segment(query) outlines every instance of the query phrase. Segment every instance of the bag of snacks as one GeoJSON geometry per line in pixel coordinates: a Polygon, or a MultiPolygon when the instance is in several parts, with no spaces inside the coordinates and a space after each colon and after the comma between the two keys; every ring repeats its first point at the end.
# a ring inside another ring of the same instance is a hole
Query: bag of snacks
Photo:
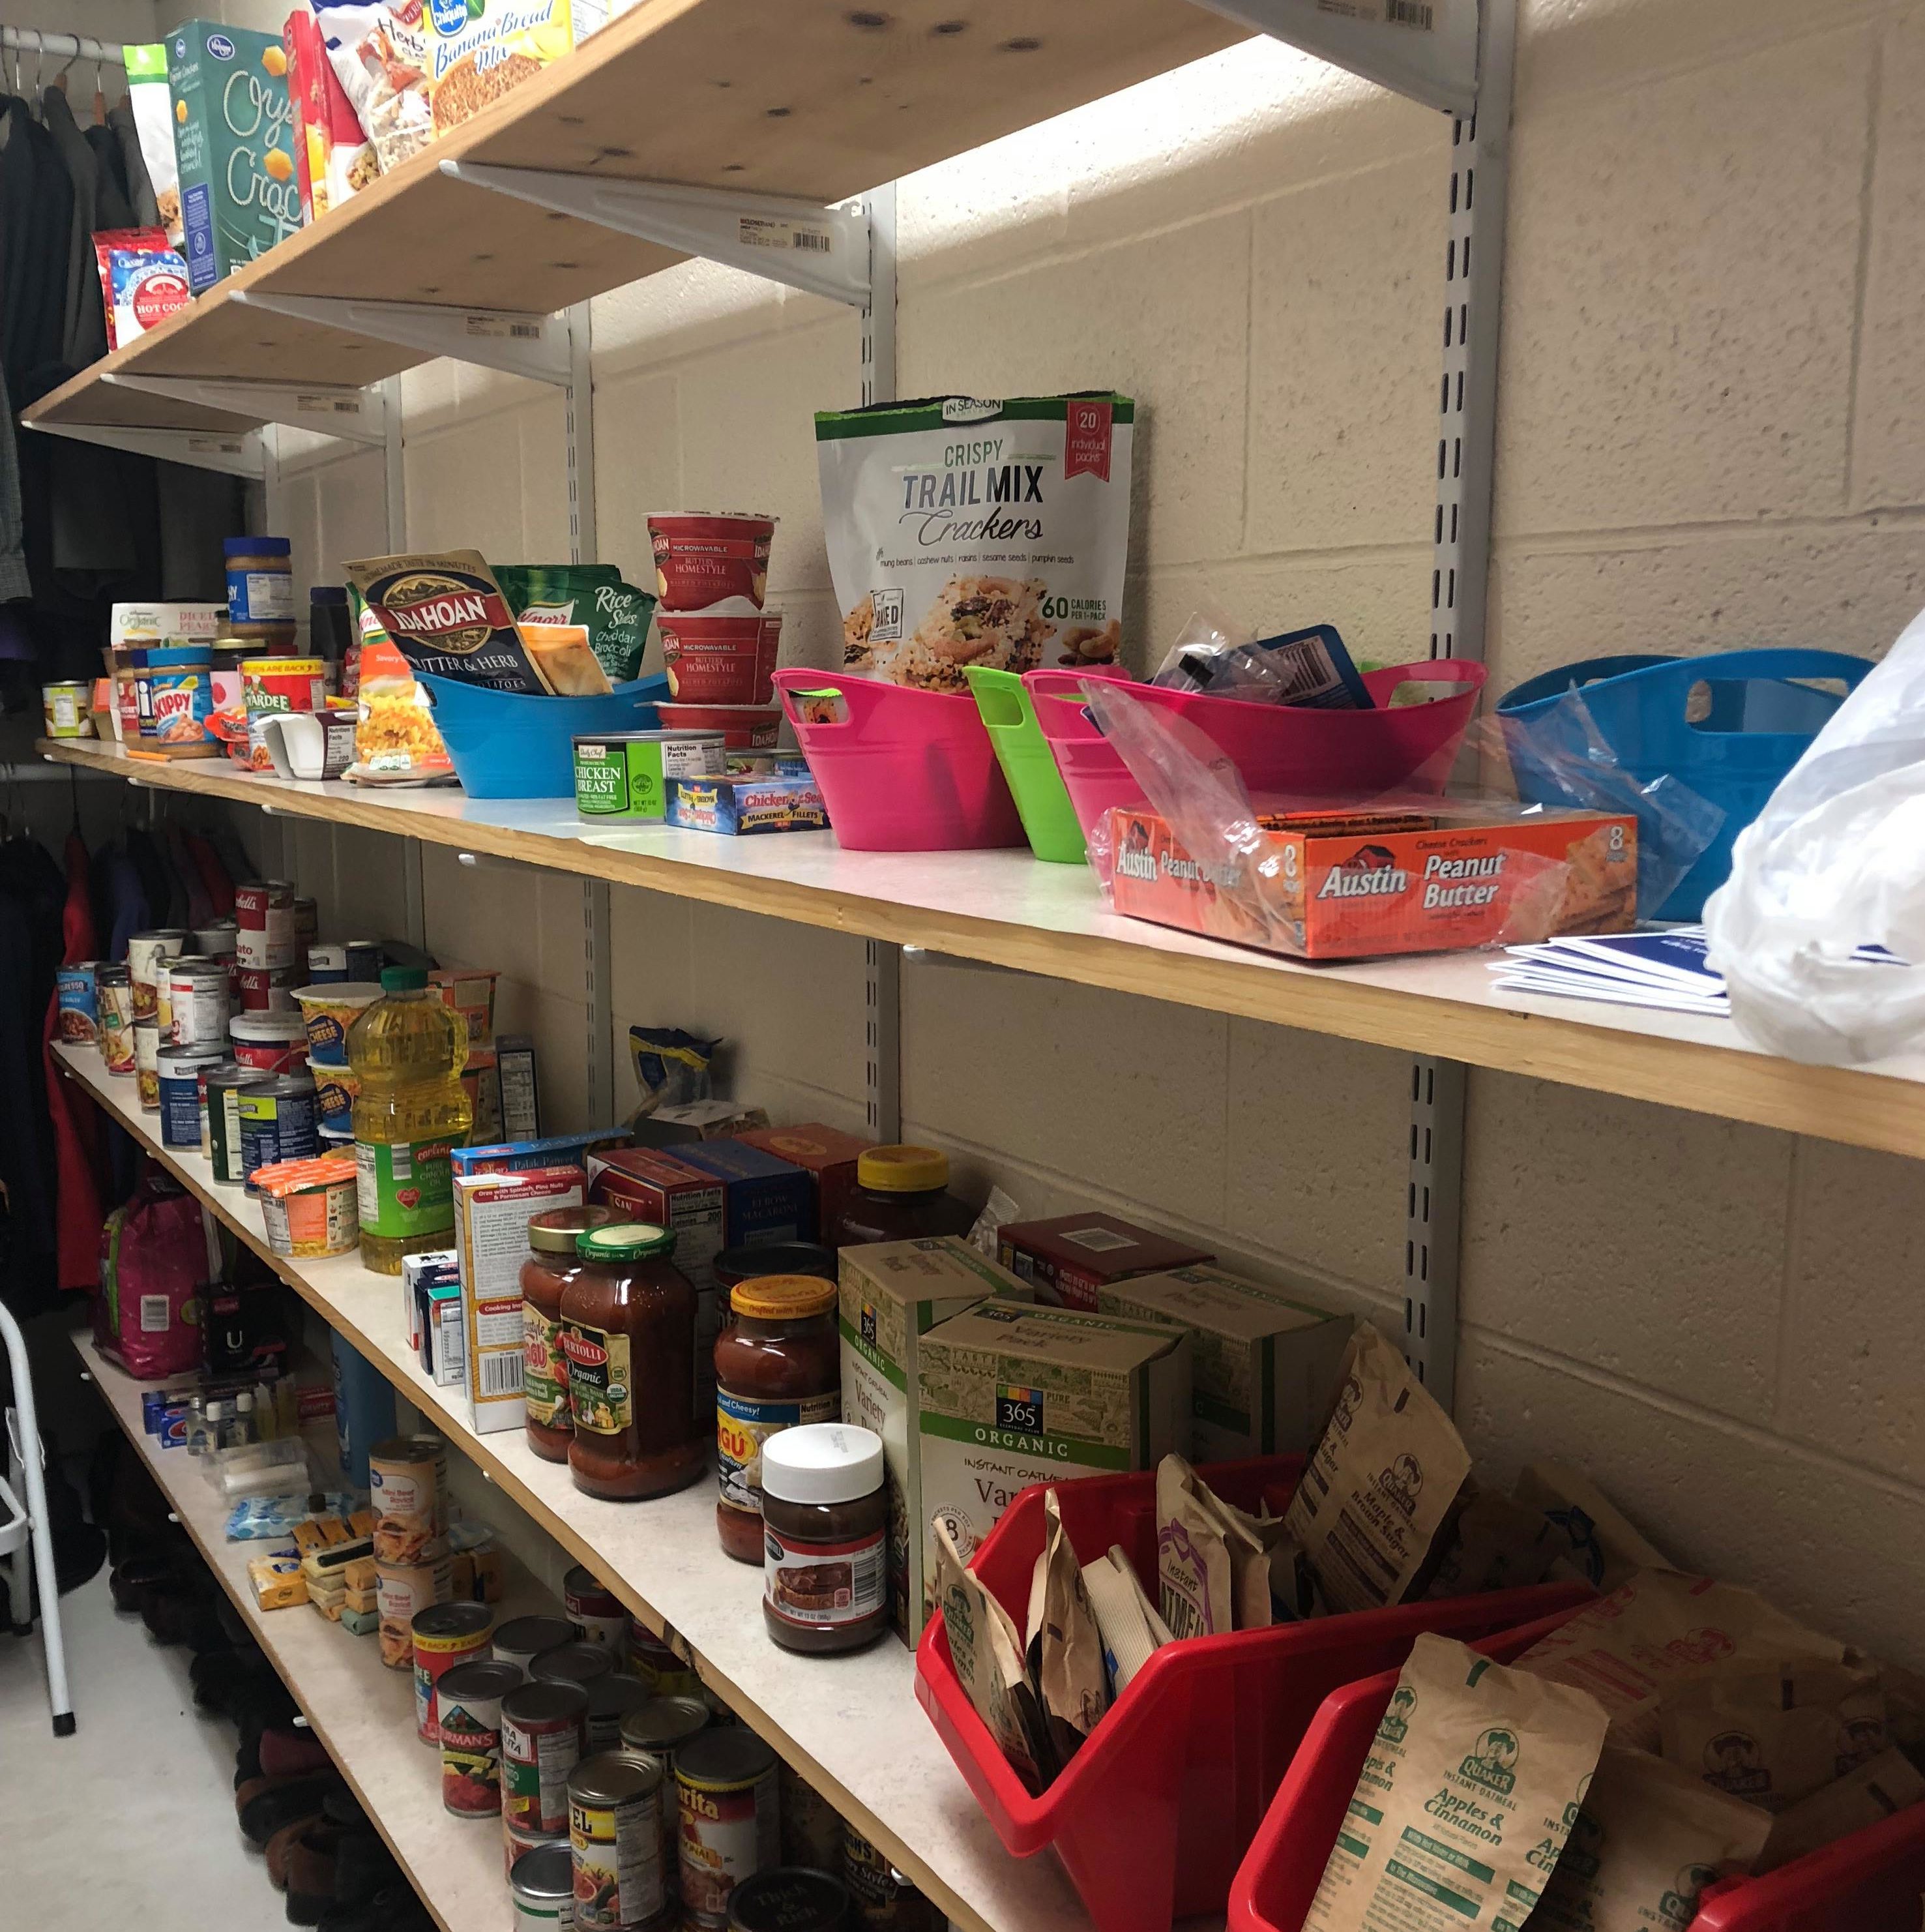
{"type": "Polygon", "coordinates": [[[825,532],[850,670],[927,689],[963,692],[968,664],[1022,672],[1042,664],[1105,664],[1118,656],[1127,544],[1135,404],[1128,397],[1096,393],[988,400],[954,395],[817,414],[816,428],[825,532]]]}
{"type": "Polygon", "coordinates": [[[356,652],[355,761],[344,776],[358,782],[381,784],[419,782],[451,776],[453,766],[424,691],[412,675],[406,662],[356,589],[350,586],[348,594],[358,644],[356,652]]]}
{"type": "Polygon", "coordinates": [[[1113,1694],[1119,1695],[1156,1650],[1174,1641],[1173,1635],[1146,1593],[1122,1546],[1112,1545],[1105,1556],[1083,1567],[1083,1580],[1101,1636],[1105,1663],[1113,1694]]]}
{"type": "Polygon", "coordinates": [[[169,245],[178,248],[184,245],[184,233],[174,136],[175,124],[165,43],[125,46],[122,50],[127,83],[127,98],[133,115],[140,156],[154,195],[160,223],[169,245]]]}
{"type": "Polygon", "coordinates": [[[1045,1543],[1036,1565],[1028,1618],[1025,1662],[1040,1696],[1058,1764],[1066,1764],[1108,1707],[1108,1692],[1102,1637],[1075,1550],[1063,1526],[1057,1493],[1053,1486],[1045,1492],[1045,1543]]]}
{"type": "Polygon", "coordinates": [[[937,1545],[938,1601],[956,1671],[975,1708],[1010,1764],[1032,1793],[1041,1793],[1054,1777],[1056,1765],[1046,1720],[1027,1672],[1023,1639],[1008,1613],[967,1569],[943,1516],[937,1515],[931,1526],[937,1545]]]}
{"type": "Polygon", "coordinates": [[[157,227],[96,231],[93,240],[110,350],[125,346],[187,305],[192,296],[185,260],[169,242],[163,230],[157,227]]]}
{"type": "Polygon", "coordinates": [[[536,626],[577,631],[612,683],[628,682],[638,676],[656,598],[626,583],[615,565],[499,565],[493,571],[519,629],[536,626]]]}

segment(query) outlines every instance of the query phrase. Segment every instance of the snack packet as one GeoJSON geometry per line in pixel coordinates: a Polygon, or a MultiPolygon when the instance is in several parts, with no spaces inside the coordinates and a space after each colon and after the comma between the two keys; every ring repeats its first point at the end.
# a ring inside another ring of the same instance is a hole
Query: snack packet
{"type": "Polygon", "coordinates": [[[452,763],[432,715],[426,693],[357,587],[348,587],[351,616],[358,638],[355,761],[344,776],[352,782],[372,784],[421,783],[451,776],[452,763]]]}
{"type": "Polygon", "coordinates": [[[1670,1559],[1642,1536],[1584,1474],[1553,1462],[1529,1465],[1521,1473],[1512,1492],[1516,1503],[1540,1512],[1551,1528],[1555,1555],[1546,1574],[1552,1580],[1580,1580],[1603,1593],[1615,1591],[1639,1570],[1669,1568],[1670,1559]]]}
{"type": "Polygon", "coordinates": [[[1205,692],[1246,701],[1273,703],[1306,708],[1368,710],[1375,708],[1369,690],[1334,626],[1323,624],[1245,644],[1214,638],[1186,641],[1180,637],[1151,681],[1161,687],[1205,692]]]}
{"type": "Polygon", "coordinates": [[[1054,1776],[1056,1768],[1042,1706],[1027,1675],[1022,1638],[1008,1614],[967,1568],[940,1514],[931,1519],[937,1559],[937,1606],[943,1613],[946,1632],[956,1670],[976,1710],[1005,1756],[1032,1794],[1040,1794],[1054,1776]]]}
{"type": "Polygon", "coordinates": [[[1925,1800],[1925,1778],[1903,1752],[1894,1748],[1885,1750],[1839,1780],[1816,1792],[1776,1816],[1756,1869],[1762,1874],[1925,1800]]]}
{"type": "Polygon", "coordinates": [[[1453,1534],[1424,1595],[1428,1601],[1534,1584],[1542,1581],[1558,1554],[1543,1514],[1499,1493],[1477,1492],[1457,1516],[1453,1534]]]}
{"type": "Polygon", "coordinates": [[[1059,1766],[1066,1764],[1101,1718],[1108,1702],[1102,1640],[1075,1551],[1063,1526],[1057,1492],[1053,1486],[1045,1491],[1045,1542],[1036,1565],[1031,1597],[1025,1655],[1030,1676],[1042,1699],[1054,1754],[1059,1766]]]}
{"type": "Polygon", "coordinates": [[[1366,1322],[1354,1333],[1339,1380],[1335,1406],[1283,1520],[1300,1550],[1323,1608],[1339,1612],[1402,1604],[1416,1587],[1470,1471],[1471,1459],[1455,1427],[1393,1346],[1366,1322]]]}
{"type": "Polygon", "coordinates": [[[1607,1721],[1603,1709],[1586,1693],[1506,1670],[1449,1638],[1419,1635],[1372,1746],[1304,1925],[1304,1932],[1459,1932],[1465,1927],[1524,1926],[1562,1851],[1603,1746],[1607,1721]]]}
{"type": "Polygon", "coordinates": [[[125,346],[186,306],[192,297],[186,263],[160,227],[96,230],[93,239],[110,350],[125,346]]]}
{"type": "Polygon", "coordinates": [[[1688,1774],[1645,1752],[1606,1744],[1570,1835],[1530,1924],[1546,1932],[1645,1932],[1690,1926],[1704,1888],[1717,1878],[1753,1870],[1772,1826],[1770,1815],[1754,1806],[1708,1788],[1688,1774]]]}
{"type": "Polygon", "coordinates": [[[579,629],[610,682],[618,685],[638,677],[656,598],[625,583],[615,565],[500,565],[494,571],[518,628],[538,626],[579,629]]]}
{"type": "Polygon", "coordinates": [[[1149,1598],[1120,1545],[1113,1545],[1104,1556],[1084,1567],[1083,1580],[1097,1624],[1113,1696],[1120,1694],[1156,1650],[1174,1640],[1171,1632],[1149,1598]]]}
{"type": "Polygon", "coordinates": [[[715,1052],[723,1042],[719,1038],[703,1040],[679,1029],[634,1025],[630,1028],[631,1057],[642,1096],[636,1116],[652,1114],[662,1108],[685,1106],[712,1098],[711,1067],[715,1052]]]}
{"type": "Polygon", "coordinates": [[[1665,1760],[1717,1790],[1774,1813],[1843,1777],[1887,1748],[1885,1696],[1876,1668],[1868,1664],[1796,1663],[1772,1670],[1718,1676],[1692,1682],[1663,1696],[1657,1709],[1665,1760]]]}
{"type": "Polygon", "coordinates": [[[122,50],[127,87],[127,98],[132,112],[140,156],[154,194],[161,228],[168,245],[178,250],[184,243],[184,233],[174,135],[175,122],[168,76],[166,47],[164,43],[124,46],[122,50]]]}

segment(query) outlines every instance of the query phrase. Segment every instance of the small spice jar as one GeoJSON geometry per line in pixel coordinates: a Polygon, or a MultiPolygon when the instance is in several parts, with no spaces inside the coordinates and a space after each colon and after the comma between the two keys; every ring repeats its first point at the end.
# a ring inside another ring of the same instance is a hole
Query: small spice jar
{"type": "Polygon", "coordinates": [[[519,1282],[523,1303],[525,1359],[523,1379],[526,1440],[535,1454],[551,1462],[565,1462],[574,1438],[568,1363],[559,1341],[562,1292],[583,1264],[576,1246],[580,1233],[613,1223],[616,1211],[604,1206],[574,1206],[547,1210],[531,1217],[528,1225],[529,1253],[520,1266],[519,1282]]]}
{"type": "Polygon", "coordinates": [[[874,1431],[835,1422],[784,1430],[763,1444],[761,1461],[765,1556],[764,1618],[771,1639],[786,1649],[817,1653],[853,1650],[874,1641],[889,1624],[886,1543],[888,1516],[883,1442],[874,1431]]]}
{"type": "Polygon", "coordinates": [[[734,1322],[718,1334],[714,1348],[717,1387],[718,1529],[724,1550],[742,1562],[763,1562],[760,1468],[763,1445],[777,1432],[794,1426],[833,1421],[840,1415],[840,1353],[835,1319],[836,1284],[811,1276],[778,1274],[741,1282],[730,1292],[734,1322]]]}
{"type": "Polygon", "coordinates": [[[969,1234],[976,1216],[967,1204],[947,1192],[950,1166],[947,1156],[939,1150],[898,1144],[866,1149],[857,1159],[856,1180],[834,1228],[832,1239],[837,1246],[969,1234]]]}

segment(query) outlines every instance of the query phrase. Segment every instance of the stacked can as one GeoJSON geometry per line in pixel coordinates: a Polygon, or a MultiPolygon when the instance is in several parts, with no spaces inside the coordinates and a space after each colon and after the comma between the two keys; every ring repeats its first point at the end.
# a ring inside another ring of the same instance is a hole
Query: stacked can
{"type": "Polygon", "coordinates": [[[111,1075],[133,1075],[136,1072],[133,1001],[130,968],[124,964],[109,963],[97,966],[94,975],[98,1040],[106,1071],[111,1075]]]}
{"type": "Polygon", "coordinates": [[[100,1040],[97,973],[104,962],[85,962],[60,968],[57,975],[56,1041],[63,1045],[98,1046],[100,1040]]]}
{"type": "Polygon", "coordinates": [[[230,979],[226,961],[215,956],[184,953],[168,963],[168,1030],[163,1045],[179,1048],[226,1046],[230,1018],[230,979]]]}
{"type": "Polygon", "coordinates": [[[376,1520],[373,1537],[379,1615],[379,1646],[382,1661],[394,1669],[410,1668],[414,1662],[413,1623],[418,1612],[446,1601],[451,1590],[451,1568],[448,1540],[447,1449],[441,1438],[426,1434],[395,1438],[375,1445],[368,1455],[370,1498],[376,1520]]]}
{"type": "Polygon", "coordinates": [[[502,1808],[505,1866],[511,1874],[525,1854],[544,1845],[568,1843],[568,1781],[584,1754],[588,1697],[580,1684],[530,1682],[508,1692],[502,1699],[502,1808]]]}

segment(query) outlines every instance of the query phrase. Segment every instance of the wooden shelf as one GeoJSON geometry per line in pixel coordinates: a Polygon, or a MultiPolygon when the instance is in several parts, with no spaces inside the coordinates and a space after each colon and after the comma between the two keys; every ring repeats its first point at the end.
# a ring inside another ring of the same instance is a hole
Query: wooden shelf
{"type": "MultiPolygon", "coordinates": [[[[760,1573],[724,1556],[718,1540],[712,1482],[646,1504],[600,1502],[574,1489],[567,1470],[534,1456],[520,1430],[477,1436],[469,1424],[465,1396],[430,1384],[406,1342],[398,1279],[370,1273],[352,1256],[296,1263],[272,1255],[258,1207],[241,1189],[216,1183],[205,1159],[161,1145],[157,1115],[142,1113],[131,1078],[109,1076],[94,1049],[55,1048],[61,1068],[390,1381],[433,1426],[657,1632],[670,1636],[691,1655],[703,1680],[956,1922],[974,1932],[1087,1932],[1087,1919],[1053,1859],[1015,1860],[1005,1852],[914,1699],[911,1654],[892,1636],[853,1657],[804,1658],[778,1649],[763,1628],[760,1573]]],[[[473,1932],[504,1922],[489,1917],[448,1927],[448,1932],[473,1932]]],[[[300,1696],[298,1658],[283,1672],[300,1696]]],[[[408,1729],[406,1752],[427,1757],[408,1729]]],[[[139,1430],[137,1393],[129,1432],[139,1430]]],[[[328,1638],[346,1643],[345,1634],[325,1626],[328,1638]]]]}
{"type": "Polygon", "coordinates": [[[22,412],[25,422],[231,428],[205,410],[151,397],[128,403],[98,380],[103,372],[364,385],[428,359],[425,355],[237,304],[235,293],[346,296],[547,314],[682,260],[675,251],[449,179],[439,164],[454,160],[784,195],[826,206],[1234,44],[1250,31],[1182,0],[895,0],[874,12],[774,0],[643,0],[580,47],[329,214],[208,291],[175,318],[79,374],[22,412]]]}
{"type": "Polygon", "coordinates": [[[452,788],[406,791],[277,780],[215,760],[131,760],[115,746],[40,740],[42,755],[160,788],[255,805],[271,812],[368,829],[1061,979],[1874,1149],[1925,1156],[1925,1054],[1855,1069],[1800,1065],[1753,1048],[1729,1022],[1495,991],[1486,955],[1471,953],[1314,968],[1111,915],[1087,868],[1039,862],[1024,851],[890,854],[845,852],[828,832],[737,838],[665,828],[612,832],[586,829],[565,800],[479,801],[452,788]]]}

